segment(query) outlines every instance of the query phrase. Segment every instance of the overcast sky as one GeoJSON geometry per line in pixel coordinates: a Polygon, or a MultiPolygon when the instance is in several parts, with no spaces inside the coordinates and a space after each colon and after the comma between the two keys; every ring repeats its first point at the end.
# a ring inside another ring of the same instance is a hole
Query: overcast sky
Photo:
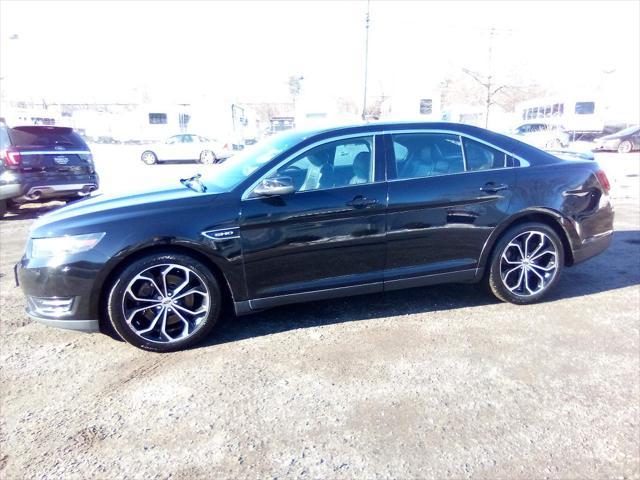
{"type": "MultiPolygon", "coordinates": [[[[64,101],[127,101],[135,88],[149,91],[158,100],[190,102],[202,93],[268,101],[287,99],[287,76],[304,75],[306,89],[361,101],[364,66],[364,22],[367,5],[365,1],[278,2],[162,1],[19,2],[3,0],[0,4],[1,31],[0,60],[4,87],[10,94],[64,101]]],[[[369,82],[371,95],[432,87],[450,72],[466,67],[479,70],[486,67],[489,28],[496,27],[494,62],[497,71],[519,72],[525,78],[544,82],[560,90],[596,87],[607,74],[626,90],[636,92],[640,79],[640,1],[537,2],[513,1],[387,2],[371,1],[369,82]]]]}

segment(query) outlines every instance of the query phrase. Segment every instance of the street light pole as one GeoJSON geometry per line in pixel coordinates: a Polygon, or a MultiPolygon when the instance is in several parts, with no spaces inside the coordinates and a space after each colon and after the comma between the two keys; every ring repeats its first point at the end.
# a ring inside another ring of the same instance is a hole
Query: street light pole
{"type": "Polygon", "coordinates": [[[366,31],[365,44],[365,61],[364,84],[364,93],[363,104],[362,119],[365,120],[366,119],[367,99],[367,92],[368,70],[368,54],[369,32],[369,23],[370,19],[369,14],[370,4],[370,0],[367,0],[367,9],[365,27],[366,31]]]}

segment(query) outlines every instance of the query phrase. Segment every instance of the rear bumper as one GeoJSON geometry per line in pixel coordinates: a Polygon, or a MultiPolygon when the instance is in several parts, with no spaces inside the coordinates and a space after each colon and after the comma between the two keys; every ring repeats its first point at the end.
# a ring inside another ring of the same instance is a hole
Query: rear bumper
{"type": "Polygon", "coordinates": [[[24,194],[24,198],[27,200],[34,200],[64,197],[70,195],[78,195],[82,196],[87,195],[98,188],[97,182],[93,183],[88,183],[83,183],[56,184],[48,185],[35,185],[30,187],[24,194]]]}
{"type": "Polygon", "coordinates": [[[573,251],[573,265],[577,264],[595,256],[601,253],[609,247],[612,241],[613,235],[613,230],[612,230],[590,238],[584,242],[583,242],[581,246],[573,251]]]}
{"type": "Polygon", "coordinates": [[[99,180],[97,174],[79,175],[54,175],[32,174],[22,174],[20,180],[21,190],[15,201],[21,203],[46,199],[66,198],[86,195],[99,188],[99,180]]]}

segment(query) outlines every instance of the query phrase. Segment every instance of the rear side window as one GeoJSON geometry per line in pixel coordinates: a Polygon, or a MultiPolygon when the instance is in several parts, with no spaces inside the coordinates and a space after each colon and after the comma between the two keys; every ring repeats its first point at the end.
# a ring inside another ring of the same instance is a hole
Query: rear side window
{"type": "Polygon", "coordinates": [[[443,134],[417,133],[415,134],[402,134],[392,135],[393,147],[395,155],[397,179],[405,179],[427,177],[464,172],[464,161],[459,137],[455,135],[443,134]]]}
{"type": "Polygon", "coordinates": [[[504,168],[507,164],[507,155],[503,152],[497,150],[489,146],[464,137],[463,141],[465,156],[468,171],[489,170],[489,169],[504,168]]]}
{"type": "Polygon", "coordinates": [[[85,150],[87,146],[83,139],[70,128],[50,127],[18,127],[7,130],[13,146],[18,147],[49,147],[58,146],[79,148],[85,150]]]}

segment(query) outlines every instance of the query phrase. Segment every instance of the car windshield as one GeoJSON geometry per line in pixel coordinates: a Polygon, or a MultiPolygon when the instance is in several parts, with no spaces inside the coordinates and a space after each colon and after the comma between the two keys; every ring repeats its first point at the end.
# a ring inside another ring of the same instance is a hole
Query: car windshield
{"type": "Polygon", "coordinates": [[[232,190],[258,169],[269,162],[276,156],[303,140],[306,135],[300,132],[290,131],[272,137],[241,151],[222,163],[217,165],[208,173],[202,176],[202,180],[208,187],[208,191],[227,192],[232,190]]]}
{"type": "Polygon", "coordinates": [[[624,136],[633,134],[639,131],[640,131],[640,127],[638,126],[634,126],[626,128],[620,131],[615,134],[617,136],[624,136]]]}

